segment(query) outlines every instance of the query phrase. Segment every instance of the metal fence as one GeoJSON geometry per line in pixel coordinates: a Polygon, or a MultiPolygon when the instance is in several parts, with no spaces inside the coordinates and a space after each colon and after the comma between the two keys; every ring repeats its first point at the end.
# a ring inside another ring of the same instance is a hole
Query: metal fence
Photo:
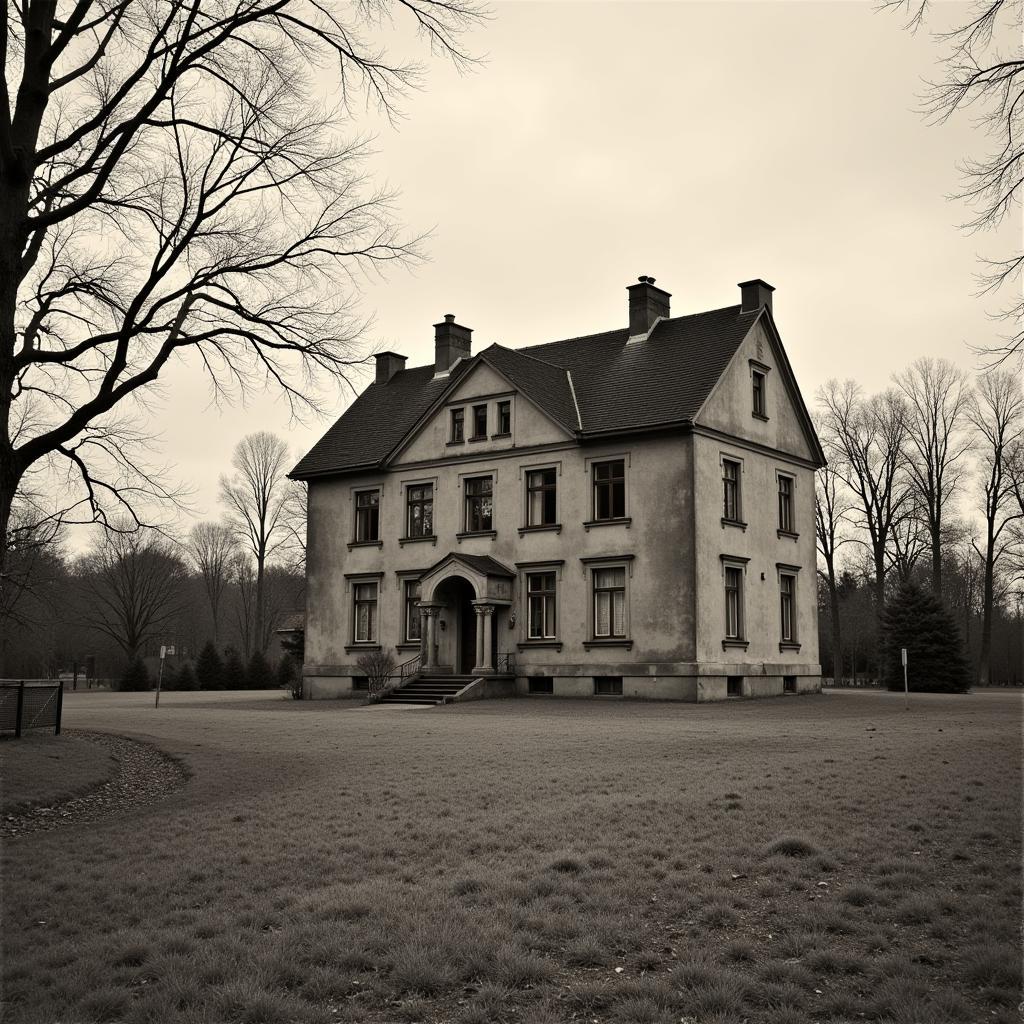
{"type": "Polygon", "coordinates": [[[20,737],[26,729],[53,728],[55,736],[60,734],[63,697],[63,682],[51,680],[0,680],[0,732],[14,732],[15,737],[20,737]]]}

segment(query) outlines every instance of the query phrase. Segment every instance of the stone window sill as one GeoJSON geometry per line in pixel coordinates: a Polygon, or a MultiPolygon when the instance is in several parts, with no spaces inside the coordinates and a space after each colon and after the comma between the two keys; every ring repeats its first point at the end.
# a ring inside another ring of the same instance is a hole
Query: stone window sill
{"type": "Polygon", "coordinates": [[[749,646],[749,641],[744,639],[726,639],[722,641],[722,646],[723,650],[733,648],[746,650],[749,646]]]}
{"type": "Polygon", "coordinates": [[[798,642],[788,642],[784,641],[779,643],[779,650],[780,652],[790,651],[799,652],[801,648],[801,644],[798,642]]]}
{"type": "Polygon", "coordinates": [[[799,533],[781,529],[777,529],[777,536],[780,538],[787,538],[795,541],[799,539],[799,533]]]}
{"type": "Polygon", "coordinates": [[[632,517],[618,517],[615,518],[585,521],[583,524],[585,529],[589,531],[592,528],[610,526],[622,526],[631,527],[632,517]]]}
{"type": "Polygon", "coordinates": [[[512,437],[511,432],[503,432],[490,435],[492,440],[505,439],[512,437]]]}
{"type": "Polygon", "coordinates": [[[347,546],[348,550],[359,547],[370,547],[383,548],[383,541],[380,539],[373,540],[357,541],[348,542],[347,546]]]}
{"type": "Polygon", "coordinates": [[[465,439],[461,439],[457,440],[451,440],[445,444],[449,447],[461,445],[465,443],[465,439]]]}
{"type": "Polygon", "coordinates": [[[358,652],[378,652],[382,650],[382,646],[378,643],[355,643],[346,645],[344,649],[347,654],[358,652]]]}
{"type": "Polygon", "coordinates": [[[486,434],[481,435],[475,435],[468,438],[468,443],[477,443],[486,441],[488,438],[486,434]]]}
{"type": "Polygon", "coordinates": [[[480,538],[487,538],[491,539],[495,538],[497,534],[497,530],[489,530],[487,531],[469,531],[461,532],[456,534],[456,540],[460,542],[465,539],[480,538]]]}
{"type": "Polygon", "coordinates": [[[561,641],[549,639],[547,640],[530,640],[517,643],[518,650],[521,651],[532,649],[549,649],[558,651],[562,650],[563,644],[561,641]]]}
{"type": "Polygon", "coordinates": [[[621,648],[629,650],[633,648],[633,640],[626,638],[594,638],[583,642],[584,649],[589,651],[593,648],[621,648]]]}
{"type": "Polygon", "coordinates": [[[562,528],[561,524],[541,524],[539,525],[528,525],[518,528],[518,532],[520,537],[527,533],[544,532],[551,532],[560,533],[562,528]]]}
{"type": "Polygon", "coordinates": [[[760,420],[764,422],[768,422],[769,418],[766,414],[755,411],[752,411],[752,416],[756,419],[760,420]]]}
{"type": "Polygon", "coordinates": [[[436,546],[437,542],[437,535],[423,535],[425,536],[405,537],[399,538],[399,542],[400,546],[404,546],[408,544],[419,543],[430,543],[436,546]]]}
{"type": "Polygon", "coordinates": [[[419,651],[421,647],[421,644],[419,640],[409,640],[396,645],[396,650],[410,651],[414,650],[419,651]]]}
{"type": "Polygon", "coordinates": [[[748,525],[745,521],[728,519],[729,518],[721,517],[721,524],[723,528],[727,526],[741,529],[742,531],[746,531],[748,525]]]}

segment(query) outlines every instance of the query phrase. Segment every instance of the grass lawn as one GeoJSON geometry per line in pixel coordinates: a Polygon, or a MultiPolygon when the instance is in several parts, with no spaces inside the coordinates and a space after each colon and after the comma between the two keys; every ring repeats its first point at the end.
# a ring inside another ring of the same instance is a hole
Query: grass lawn
{"type": "Polygon", "coordinates": [[[1016,1021],[1020,995],[1021,695],[987,692],[964,696],[913,695],[909,713],[898,694],[841,692],[815,696],[705,706],[548,700],[495,701],[428,710],[357,708],[341,702],[296,703],[261,695],[168,693],[155,711],[150,695],[67,694],[67,725],[124,732],[183,758],[194,773],[185,788],[128,816],[14,840],[4,848],[5,1021],[250,1022],[408,1021],[549,1024],[572,1021],[802,1024],[865,1021],[924,1024],[1016,1021]]]}
{"type": "Polygon", "coordinates": [[[56,737],[51,730],[26,732],[19,740],[11,736],[0,739],[0,813],[5,814],[31,806],[44,805],[69,798],[94,788],[112,776],[118,765],[109,750],[84,738],[66,734],[56,737]]]}

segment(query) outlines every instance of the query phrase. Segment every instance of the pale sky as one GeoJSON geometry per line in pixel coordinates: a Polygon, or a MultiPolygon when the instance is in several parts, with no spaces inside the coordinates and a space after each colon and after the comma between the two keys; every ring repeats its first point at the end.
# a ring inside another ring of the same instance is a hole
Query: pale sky
{"type": "MultiPolygon", "coordinates": [[[[359,123],[378,132],[370,175],[399,191],[398,217],[413,233],[434,230],[425,247],[430,261],[366,285],[363,312],[375,318],[366,345],[406,353],[411,366],[433,361],[433,324],[449,311],[474,331],[474,351],[492,342],[518,347],[627,325],[626,286],[647,273],[672,294],[673,316],[738,303],[737,282],[759,276],[775,286],[775,317],[808,404],[826,378],[854,376],[869,390],[885,387],[891,374],[920,355],[946,356],[970,367],[978,360],[965,346],[995,341],[999,329],[973,295],[977,253],[1000,254],[1020,225],[1009,225],[1005,239],[965,235],[958,227],[968,210],[946,198],[957,186],[956,161],[985,145],[968,118],[931,128],[916,111],[924,77],[937,74],[938,45],[928,34],[903,32],[900,17],[876,12],[867,2],[496,3],[493,20],[474,30],[464,42],[484,63],[463,76],[441,60],[430,61],[423,90],[406,99],[404,120],[395,128],[375,118],[359,123]]],[[[194,503],[201,517],[218,518],[217,483],[239,438],[265,428],[283,435],[297,456],[311,446],[351,399],[340,389],[323,420],[296,427],[272,393],[235,409],[215,410],[193,364],[169,375],[152,427],[164,437],[164,458],[195,490],[194,503]]],[[[395,53],[429,56],[411,35],[393,36],[395,53]]],[[[945,4],[940,15],[951,20],[967,5],[945,4]]]]}

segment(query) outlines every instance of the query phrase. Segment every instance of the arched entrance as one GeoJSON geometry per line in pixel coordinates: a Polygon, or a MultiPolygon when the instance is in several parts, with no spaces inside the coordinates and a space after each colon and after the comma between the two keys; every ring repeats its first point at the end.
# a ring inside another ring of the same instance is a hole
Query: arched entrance
{"type": "Polygon", "coordinates": [[[473,603],[477,596],[475,589],[468,579],[458,575],[450,576],[438,584],[434,592],[434,600],[444,606],[439,614],[438,661],[440,666],[450,666],[456,674],[471,674],[475,666],[477,649],[477,616],[473,603]]]}

